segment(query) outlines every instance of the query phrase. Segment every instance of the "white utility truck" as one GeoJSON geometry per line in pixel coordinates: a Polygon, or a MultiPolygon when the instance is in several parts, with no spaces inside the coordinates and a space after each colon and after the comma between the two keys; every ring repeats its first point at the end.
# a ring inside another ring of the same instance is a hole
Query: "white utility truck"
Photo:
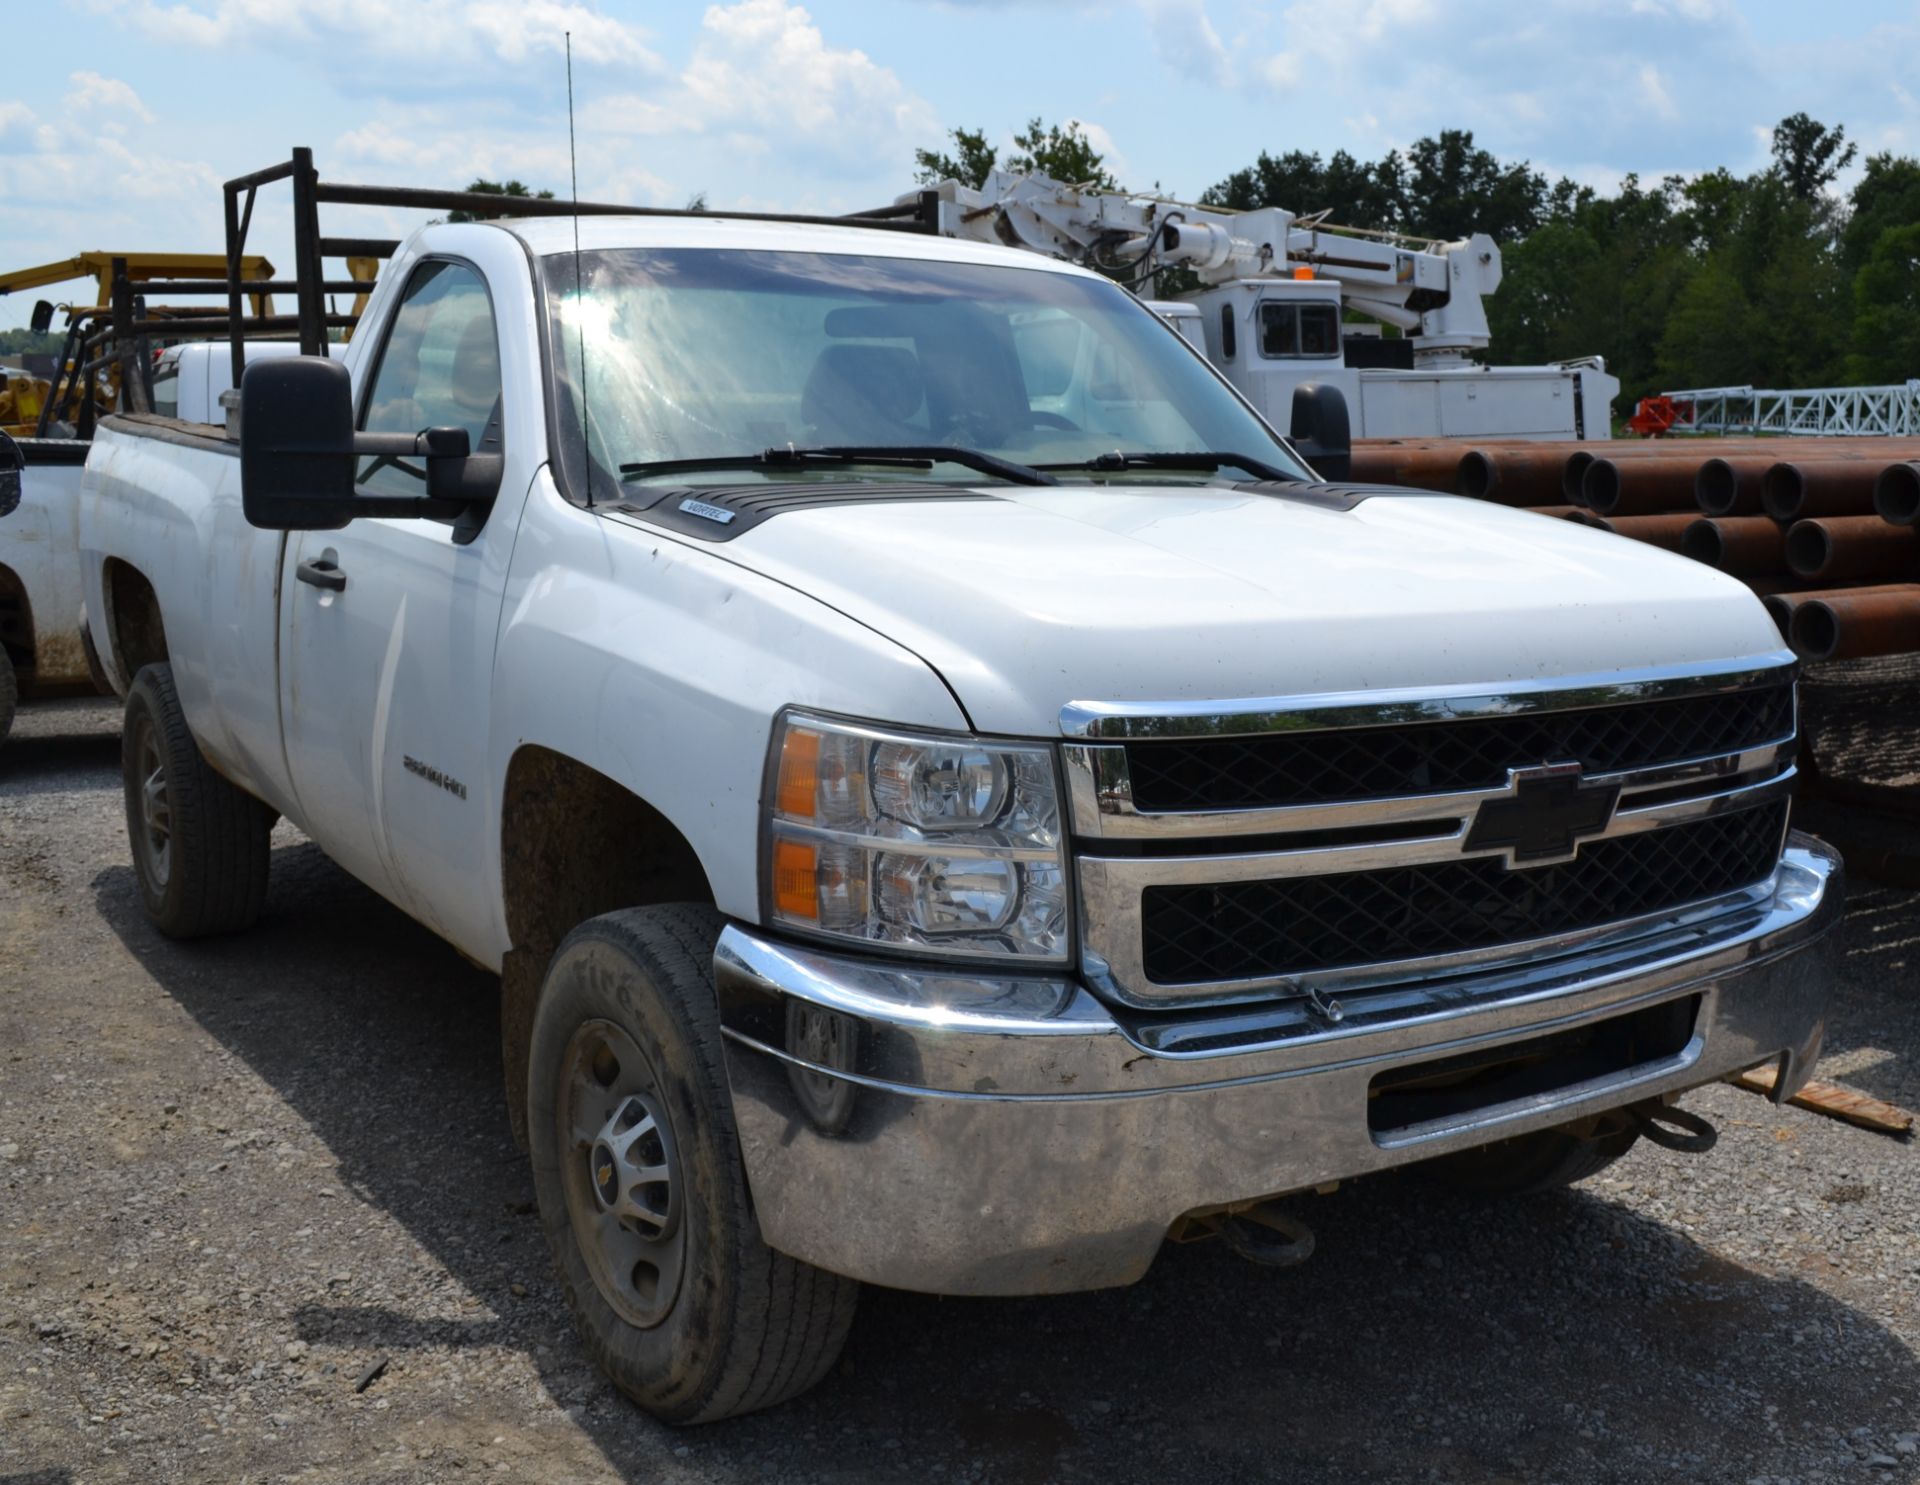
{"type": "MultiPolygon", "coordinates": [[[[18,700],[87,691],[102,680],[85,626],[78,534],[79,492],[90,441],[66,436],[12,440],[0,435],[0,471],[12,462],[18,471],[10,517],[0,524],[0,744],[6,740],[18,700]]],[[[154,358],[153,408],[167,416],[202,424],[223,421],[220,394],[232,388],[227,343],[168,346],[154,358]]],[[[298,344],[259,342],[246,346],[248,360],[298,353],[298,344]]],[[[5,489],[0,487],[0,517],[9,512],[5,489]]]]}
{"type": "MultiPolygon", "coordinates": [[[[1016,1296],[1132,1283],[1170,1236],[1214,1235],[1252,1259],[1287,1264],[1310,1249],[1303,1193],[1413,1161],[1478,1192],[1519,1192],[1592,1174],[1641,1138],[1699,1149],[1713,1131],[1672,1101],[1685,1089],[1765,1064],[1784,1099],[1809,1077],[1822,1036],[1840,894],[1838,858],[1787,827],[1795,730],[1792,658],[1748,589],[1699,563],[1501,506],[1322,480],[1206,362],[1122,287],[1078,267],[878,221],[860,225],[663,213],[426,226],[399,245],[346,352],[248,366],[238,432],[146,415],[107,419],[88,461],[81,514],[89,612],[103,660],[123,692],[130,847],[148,917],[169,936],[243,930],[262,909],[274,817],[286,815],[352,874],[500,976],[507,1105],[530,1151],[544,1229],[587,1349],[621,1388],[664,1419],[693,1423],[769,1405],[813,1385],[835,1360],[862,1281],[945,1294],[1016,1296]]],[[[366,200],[372,188],[318,186],[296,156],[296,200],[366,200]]],[[[416,192],[406,204],[467,207],[465,194],[416,192]]]]}
{"type": "Polygon", "coordinates": [[[993,170],[978,189],[950,179],[935,187],[939,231],[961,239],[999,243],[1086,264],[1149,293],[1169,269],[1191,273],[1199,285],[1189,295],[1155,304],[1189,339],[1197,332],[1214,367],[1276,426],[1287,426],[1295,388],[1309,383],[1339,387],[1349,408],[1354,437],[1604,439],[1611,437],[1610,407],[1620,388],[1598,356],[1547,365],[1503,366],[1477,363],[1491,341],[1483,300],[1499,287],[1503,270],[1498,246],[1483,233],[1448,243],[1328,224],[1323,213],[1302,216],[1278,207],[1243,212],[1055,181],[1048,176],[993,170]],[[1383,324],[1403,333],[1386,339],[1383,324]]]}

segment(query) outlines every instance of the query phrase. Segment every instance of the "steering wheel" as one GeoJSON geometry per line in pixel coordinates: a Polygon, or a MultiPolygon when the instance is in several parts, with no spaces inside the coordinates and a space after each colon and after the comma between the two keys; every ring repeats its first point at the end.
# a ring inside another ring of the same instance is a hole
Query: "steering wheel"
{"type": "Polygon", "coordinates": [[[1064,416],[1053,412],[1041,410],[1030,410],[1030,418],[1033,426],[1052,428],[1066,431],[1077,432],[1083,431],[1080,426],[1064,416]]]}

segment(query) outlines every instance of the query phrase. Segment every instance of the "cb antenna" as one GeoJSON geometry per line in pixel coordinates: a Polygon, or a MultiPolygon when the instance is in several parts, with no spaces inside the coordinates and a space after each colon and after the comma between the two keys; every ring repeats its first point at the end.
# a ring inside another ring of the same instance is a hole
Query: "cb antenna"
{"type": "Polygon", "coordinates": [[[576,324],[580,338],[580,399],[583,445],[586,456],[587,508],[594,508],[593,481],[594,467],[591,449],[586,364],[586,330],[579,230],[578,196],[572,71],[571,66],[571,34],[568,30],[565,35],[571,189],[573,212],[574,258],[576,282],[576,324]]]}

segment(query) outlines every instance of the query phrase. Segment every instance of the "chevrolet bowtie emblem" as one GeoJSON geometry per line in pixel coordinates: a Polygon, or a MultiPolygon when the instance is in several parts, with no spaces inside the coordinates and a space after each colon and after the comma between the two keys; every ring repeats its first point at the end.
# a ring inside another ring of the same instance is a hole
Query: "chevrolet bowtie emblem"
{"type": "Polygon", "coordinates": [[[1619,784],[1596,785],[1584,782],[1581,765],[1569,763],[1509,770],[1507,794],[1481,803],[1467,834],[1464,847],[1468,852],[1496,850],[1503,853],[1509,870],[1572,861],[1582,841],[1604,833],[1613,817],[1620,793],[1619,784]]]}

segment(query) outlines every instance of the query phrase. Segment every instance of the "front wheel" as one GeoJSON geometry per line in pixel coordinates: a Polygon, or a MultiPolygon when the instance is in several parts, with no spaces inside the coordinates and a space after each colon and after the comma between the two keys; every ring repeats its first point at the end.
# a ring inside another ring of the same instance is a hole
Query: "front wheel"
{"type": "Polygon", "coordinates": [[[661,1420],[677,1424],[709,1422],[771,1406],[811,1388],[836,1361],[851,1323],[859,1285],[769,1249],[761,1239],[742,1168],[724,1066],[710,964],[723,921],[710,907],[674,906],[620,911],[591,920],[567,936],[550,965],[535,1012],[529,1059],[528,1134],[542,1221],[568,1303],[590,1354],[618,1387],[661,1420]]]}

